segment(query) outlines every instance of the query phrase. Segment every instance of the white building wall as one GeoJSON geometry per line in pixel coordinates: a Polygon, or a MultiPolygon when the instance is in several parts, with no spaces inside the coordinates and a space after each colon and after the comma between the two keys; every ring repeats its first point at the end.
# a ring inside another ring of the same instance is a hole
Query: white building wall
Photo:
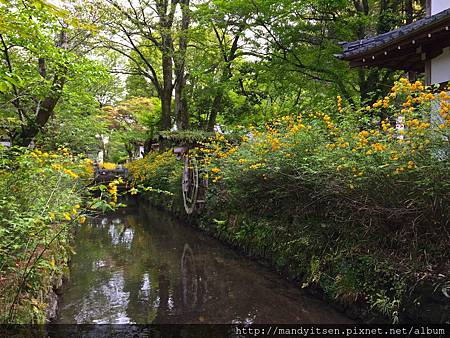
{"type": "MultiPolygon", "coordinates": [[[[431,60],[431,84],[440,83],[450,81],[450,48],[448,47],[444,49],[442,54],[435,58],[431,60]]],[[[450,4],[450,0],[449,1],[450,4]]]]}
{"type": "Polygon", "coordinates": [[[431,15],[433,15],[442,11],[446,9],[450,8],[450,0],[432,0],[431,3],[431,15]]]}

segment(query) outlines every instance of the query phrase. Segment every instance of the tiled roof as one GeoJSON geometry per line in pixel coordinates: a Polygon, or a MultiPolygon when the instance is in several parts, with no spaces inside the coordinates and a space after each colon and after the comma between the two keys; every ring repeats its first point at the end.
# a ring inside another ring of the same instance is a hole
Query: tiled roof
{"type": "Polygon", "coordinates": [[[350,59],[374,51],[382,49],[386,46],[422,32],[433,26],[438,25],[450,20],[450,9],[448,9],[433,15],[404,26],[392,31],[369,38],[352,42],[344,42],[340,44],[343,46],[343,54],[338,55],[339,58],[344,59],[350,59]]]}

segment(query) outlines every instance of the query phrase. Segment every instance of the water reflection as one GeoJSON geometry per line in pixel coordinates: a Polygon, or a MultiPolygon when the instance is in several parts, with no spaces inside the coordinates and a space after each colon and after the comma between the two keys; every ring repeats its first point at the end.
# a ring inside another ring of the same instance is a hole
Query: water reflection
{"type": "Polygon", "coordinates": [[[132,321],[127,317],[126,312],[128,305],[129,293],[123,291],[124,281],[123,273],[117,271],[104,283],[90,289],[88,294],[82,298],[74,318],[76,323],[82,323],[91,322],[97,324],[104,324],[108,323],[121,324],[129,323],[132,321]],[[95,305],[99,302],[103,304],[109,304],[109,307],[99,307],[95,305]]]}
{"type": "Polygon", "coordinates": [[[256,264],[241,257],[219,243],[188,227],[175,222],[166,215],[152,209],[140,207],[120,214],[93,220],[79,228],[76,238],[76,252],[71,265],[71,281],[64,293],[60,303],[59,323],[272,323],[343,323],[348,321],[320,301],[308,297],[281,278],[256,264]]]}
{"type": "MultiPolygon", "coordinates": [[[[128,227],[127,222],[124,222],[120,219],[113,219],[110,223],[109,227],[108,232],[111,238],[111,243],[114,245],[124,244],[129,249],[131,249],[131,244],[133,240],[134,234],[133,229],[128,227]]],[[[103,226],[105,218],[103,219],[101,223],[103,226]]]]}

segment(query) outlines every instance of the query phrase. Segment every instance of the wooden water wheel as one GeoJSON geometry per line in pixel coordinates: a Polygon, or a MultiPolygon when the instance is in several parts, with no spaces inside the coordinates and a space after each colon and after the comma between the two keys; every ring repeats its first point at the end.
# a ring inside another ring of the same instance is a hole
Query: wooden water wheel
{"type": "Polygon", "coordinates": [[[204,202],[205,195],[207,187],[207,180],[202,170],[199,169],[198,163],[195,157],[189,154],[188,150],[182,152],[183,155],[184,167],[182,178],[182,190],[184,206],[185,210],[188,215],[192,214],[203,206],[204,202]]]}
{"type": "Polygon", "coordinates": [[[192,214],[195,209],[197,201],[197,197],[199,189],[199,173],[196,159],[185,154],[184,159],[184,168],[182,180],[182,189],[184,205],[185,210],[187,214],[192,214]]]}

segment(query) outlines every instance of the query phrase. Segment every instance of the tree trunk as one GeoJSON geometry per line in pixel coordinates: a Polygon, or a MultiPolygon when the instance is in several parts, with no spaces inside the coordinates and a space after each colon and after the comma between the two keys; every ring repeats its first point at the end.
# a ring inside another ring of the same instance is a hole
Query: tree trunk
{"type": "Polygon", "coordinates": [[[171,34],[171,30],[173,23],[173,19],[176,2],[172,2],[169,6],[169,1],[162,1],[156,3],[160,17],[161,32],[161,39],[162,43],[160,49],[162,53],[162,71],[163,81],[162,88],[160,88],[160,95],[162,108],[162,112],[160,124],[160,130],[170,130],[172,123],[172,94],[174,86],[173,81],[173,39],[171,34]]]}
{"type": "Polygon", "coordinates": [[[181,35],[179,41],[179,48],[178,53],[175,57],[175,68],[177,76],[175,88],[175,117],[178,130],[188,129],[189,125],[189,116],[187,104],[187,100],[185,96],[184,91],[186,84],[186,77],[185,71],[186,55],[188,39],[188,32],[190,21],[189,0],[180,1],[182,15],[181,24],[181,35]]]}
{"type": "Polygon", "coordinates": [[[160,96],[161,100],[161,108],[162,108],[160,124],[160,130],[169,130],[171,127],[171,117],[172,113],[171,108],[172,92],[171,85],[168,89],[167,87],[162,88],[162,91],[160,96]]]}
{"type": "MultiPolygon", "coordinates": [[[[233,43],[229,49],[221,38],[219,33],[217,29],[213,26],[219,45],[221,51],[223,56],[223,61],[225,65],[223,71],[221,79],[221,86],[232,78],[231,63],[235,60],[237,56],[237,52],[239,47],[238,44],[240,36],[244,29],[244,27],[240,27],[238,31],[235,35],[233,39],[233,43]]],[[[224,89],[219,87],[218,91],[214,99],[209,116],[208,122],[206,128],[207,131],[213,131],[216,123],[217,116],[222,107],[222,103],[224,95],[224,89]]]]}
{"type": "Polygon", "coordinates": [[[172,120],[171,122],[172,110],[172,101],[173,81],[172,83],[173,75],[173,62],[171,54],[171,49],[172,41],[170,36],[164,34],[163,39],[163,54],[162,58],[163,82],[163,86],[161,89],[161,96],[162,114],[160,124],[160,130],[168,130],[171,128],[172,120]]]}
{"type": "MultiPolygon", "coordinates": [[[[53,81],[51,89],[47,96],[43,101],[39,101],[34,110],[35,117],[28,119],[27,124],[20,129],[12,138],[12,144],[25,147],[28,147],[40,131],[46,124],[54,112],[54,109],[61,96],[65,82],[65,75],[55,75],[53,81]]],[[[62,31],[60,32],[59,39],[55,44],[57,48],[67,49],[67,33],[63,27],[62,31]]],[[[38,72],[45,80],[47,73],[45,58],[38,58],[38,72]]],[[[19,112],[24,110],[18,106],[17,106],[19,112]]]]}
{"type": "Polygon", "coordinates": [[[216,94],[213,103],[209,117],[206,130],[209,131],[213,131],[216,123],[216,119],[219,112],[222,106],[223,92],[221,89],[220,92],[216,94]]]}
{"type": "Polygon", "coordinates": [[[12,141],[13,145],[16,145],[26,147],[30,145],[32,141],[49,120],[53,113],[55,107],[59,100],[61,96],[62,89],[65,81],[61,78],[55,80],[54,86],[54,90],[52,90],[52,95],[44,99],[43,103],[38,105],[36,109],[37,112],[35,118],[30,120],[26,125],[22,127],[20,131],[13,137],[12,141]]]}
{"type": "Polygon", "coordinates": [[[184,90],[186,85],[186,76],[181,76],[176,84],[175,89],[175,114],[177,129],[180,130],[188,129],[189,125],[189,116],[187,104],[187,100],[184,94],[184,90]]]}

